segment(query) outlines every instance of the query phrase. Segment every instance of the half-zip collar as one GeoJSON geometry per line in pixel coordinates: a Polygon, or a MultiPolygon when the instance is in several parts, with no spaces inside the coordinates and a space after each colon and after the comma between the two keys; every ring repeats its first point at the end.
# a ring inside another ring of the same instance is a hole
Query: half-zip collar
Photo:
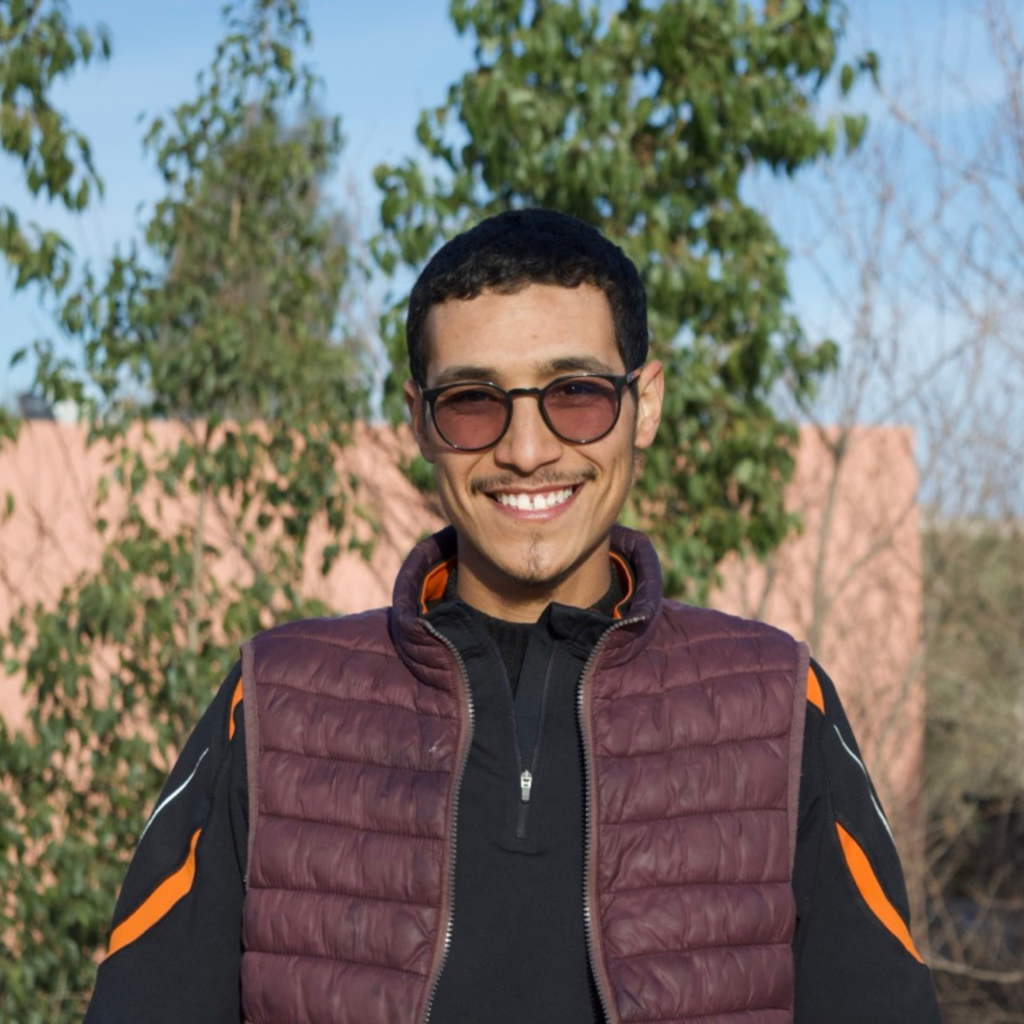
{"type": "MultiPolygon", "coordinates": [[[[457,556],[457,534],[450,526],[422,541],[413,548],[396,577],[390,614],[390,635],[395,648],[405,664],[423,683],[456,694],[456,685],[451,673],[448,652],[427,629],[422,617],[429,605],[443,596],[448,574],[457,556]]],[[[629,566],[632,591],[628,596],[630,618],[638,621],[615,631],[602,656],[603,663],[612,666],[622,665],[638,655],[652,637],[661,602],[662,575],[658,560],[650,541],[642,534],[616,525],[611,531],[611,554],[613,565],[617,561],[629,566]]]]}

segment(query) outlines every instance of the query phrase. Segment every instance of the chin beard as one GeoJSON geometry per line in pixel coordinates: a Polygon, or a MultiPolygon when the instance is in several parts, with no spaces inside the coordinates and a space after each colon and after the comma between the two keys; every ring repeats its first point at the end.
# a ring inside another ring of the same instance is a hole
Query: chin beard
{"type": "Polygon", "coordinates": [[[502,571],[505,578],[512,584],[521,589],[538,591],[551,590],[555,589],[571,575],[572,566],[558,573],[548,574],[539,570],[534,571],[529,568],[522,571],[502,571]]]}
{"type": "Polygon", "coordinates": [[[526,564],[521,568],[513,567],[507,568],[496,566],[508,581],[520,589],[534,591],[554,590],[573,574],[580,563],[586,559],[586,555],[556,572],[545,568],[542,559],[543,541],[538,537],[532,541],[527,555],[526,564]]]}

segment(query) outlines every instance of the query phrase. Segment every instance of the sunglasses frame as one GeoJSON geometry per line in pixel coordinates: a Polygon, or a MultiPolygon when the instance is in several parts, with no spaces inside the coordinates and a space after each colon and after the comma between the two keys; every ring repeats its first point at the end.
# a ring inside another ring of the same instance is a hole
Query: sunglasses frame
{"type": "Polygon", "coordinates": [[[513,399],[522,395],[536,398],[541,416],[549,430],[564,443],[581,445],[594,443],[608,435],[615,427],[621,414],[623,390],[635,384],[644,367],[640,366],[628,373],[619,375],[588,372],[566,374],[554,379],[543,387],[520,387],[507,390],[490,381],[459,381],[433,388],[425,389],[421,387],[421,395],[438,435],[447,446],[457,451],[474,452],[483,451],[498,444],[506,434],[511,422],[513,410],[513,399]],[[614,417],[607,429],[597,436],[584,440],[579,440],[567,437],[558,431],[551,422],[544,405],[544,397],[551,389],[568,380],[597,378],[614,385],[617,403],[614,417]],[[505,405],[505,421],[496,438],[486,444],[470,447],[451,443],[438,425],[435,410],[437,399],[453,389],[473,386],[487,388],[502,395],[505,405]]]}

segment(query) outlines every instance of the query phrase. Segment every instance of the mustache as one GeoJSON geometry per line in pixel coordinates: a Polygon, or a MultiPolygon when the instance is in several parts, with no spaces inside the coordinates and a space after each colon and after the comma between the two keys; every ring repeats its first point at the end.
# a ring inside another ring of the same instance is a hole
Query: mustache
{"type": "Polygon", "coordinates": [[[542,472],[528,476],[506,473],[473,479],[469,483],[469,490],[471,495],[506,489],[518,488],[539,489],[543,487],[563,488],[576,486],[582,483],[595,480],[597,475],[596,468],[587,467],[574,474],[542,472]]]}

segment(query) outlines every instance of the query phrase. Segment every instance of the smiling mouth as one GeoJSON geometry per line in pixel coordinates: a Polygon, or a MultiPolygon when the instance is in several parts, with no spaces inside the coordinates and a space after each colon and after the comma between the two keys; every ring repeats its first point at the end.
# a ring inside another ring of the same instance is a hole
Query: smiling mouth
{"type": "Polygon", "coordinates": [[[501,505],[523,511],[543,511],[560,505],[569,500],[579,485],[543,492],[491,492],[490,497],[501,505]]]}

